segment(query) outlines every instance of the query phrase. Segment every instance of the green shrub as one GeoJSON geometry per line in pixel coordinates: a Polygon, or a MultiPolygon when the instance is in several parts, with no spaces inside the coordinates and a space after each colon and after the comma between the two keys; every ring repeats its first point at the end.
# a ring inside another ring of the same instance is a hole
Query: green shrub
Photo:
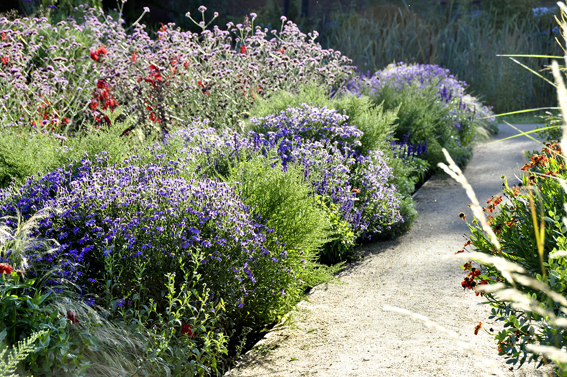
{"type": "MultiPolygon", "coordinates": [[[[18,377],[16,374],[16,369],[19,363],[24,360],[27,356],[35,350],[34,344],[39,338],[47,333],[47,329],[34,333],[25,339],[18,342],[17,346],[14,346],[12,350],[7,348],[0,349],[0,375],[7,377],[18,377]]],[[[4,342],[1,339],[0,342],[4,342]]]]}
{"type": "Polygon", "coordinates": [[[427,154],[424,158],[432,166],[438,166],[436,164],[445,160],[441,148],[446,148],[460,167],[466,165],[472,156],[472,146],[465,144],[465,140],[459,140],[458,135],[449,116],[450,106],[445,106],[437,99],[438,89],[435,85],[427,86],[421,88],[414,84],[401,88],[384,85],[375,95],[375,102],[384,104],[386,109],[399,108],[398,113],[397,127],[394,135],[399,139],[404,135],[410,133],[410,142],[417,144],[418,142],[427,141],[427,154]]]}
{"type": "Polygon", "coordinates": [[[94,156],[103,152],[109,158],[105,161],[110,165],[120,162],[133,153],[148,156],[151,152],[141,146],[145,145],[151,145],[152,140],[141,141],[134,137],[121,136],[121,127],[96,130],[72,137],[65,137],[50,133],[41,133],[8,127],[0,132],[0,187],[7,187],[14,179],[18,186],[23,183],[28,177],[46,173],[48,171],[65,166],[72,160],[79,161],[86,156],[94,156]]]}
{"type": "MultiPolygon", "coordinates": [[[[233,182],[238,182],[238,186],[245,203],[253,208],[254,213],[265,220],[267,227],[274,229],[278,242],[285,246],[287,253],[285,265],[296,273],[305,286],[288,287],[290,302],[281,305],[281,310],[274,311],[272,321],[287,312],[295,304],[295,300],[305,288],[315,286],[332,278],[332,269],[319,264],[320,252],[333,235],[330,229],[331,225],[329,221],[330,214],[326,213],[325,208],[318,205],[317,197],[313,192],[312,186],[304,180],[303,170],[300,166],[288,165],[284,171],[279,163],[271,164],[272,159],[260,156],[237,165],[228,179],[233,182]],[[294,294],[293,289],[299,291],[294,294]]],[[[276,244],[271,247],[276,249],[276,244]]]]}

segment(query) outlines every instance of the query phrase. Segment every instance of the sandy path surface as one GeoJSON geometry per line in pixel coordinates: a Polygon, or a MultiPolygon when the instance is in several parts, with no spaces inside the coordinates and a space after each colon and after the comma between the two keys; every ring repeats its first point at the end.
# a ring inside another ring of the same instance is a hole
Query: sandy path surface
{"type": "MultiPolygon", "coordinates": [[[[541,374],[528,364],[518,371],[509,371],[504,359],[498,356],[496,346],[491,336],[481,331],[475,337],[473,328],[481,320],[486,328],[500,328],[489,318],[490,308],[470,291],[463,291],[460,284],[466,274],[458,267],[464,263],[451,257],[462,247],[469,229],[457,214],[463,210],[471,220],[473,216],[467,206],[470,202],[463,189],[450,179],[435,177],[418,190],[415,199],[420,216],[409,232],[393,241],[374,243],[364,246],[368,256],[341,273],[338,284],[327,284],[316,287],[305,301],[300,304],[288,323],[272,331],[239,361],[234,369],[227,373],[226,377],[263,376],[337,376],[485,376],[496,375],[482,364],[481,358],[459,348],[455,341],[409,316],[383,309],[385,305],[395,306],[426,316],[440,325],[456,333],[485,359],[495,363],[499,372],[507,376],[536,376],[541,374]]],[[[536,143],[523,136],[498,143],[484,143],[476,146],[474,158],[464,172],[482,203],[501,190],[503,174],[513,183],[523,163],[523,150],[539,149],[536,143]]],[[[490,141],[502,139],[518,133],[507,125],[501,125],[500,134],[490,141]]],[[[518,125],[521,130],[532,130],[535,125],[518,125]]]]}

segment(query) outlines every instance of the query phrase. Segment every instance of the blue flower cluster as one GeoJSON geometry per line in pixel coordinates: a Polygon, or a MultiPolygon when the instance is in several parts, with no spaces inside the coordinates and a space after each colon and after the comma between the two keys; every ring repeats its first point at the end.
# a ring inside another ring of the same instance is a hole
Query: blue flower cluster
{"type": "Polygon", "coordinates": [[[128,302],[141,296],[159,301],[165,282],[165,272],[181,273],[183,266],[196,266],[217,299],[222,298],[229,309],[244,306],[248,300],[261,301],[254,296],[269,294],[258,281],[257,272],[265,273],[271,271],[272,292],[279,292],[296,278],[284,265],[286,254],[284,250],[268,250],[265,245],[272,232],[254,219],[248,206],[244,205],[233,185],[212,179],[200,178],[184,179],[179,173],[187,169],[186,162],[166,159],[157,154],[151,164],[135,157],[129,158],[122,166],[104,167],[95,160],[85,157],[78,166],[70,165],[52,172],[35,181],[32,177],[18,190],[0,190],[0,214],[15,214],[17,209],[27,218],[46,206],[56,210],[41,223],[38,231],[42,237],[57,239],[61,246],[54,254],[31,254],[37,274],[43,274],[57,266],[52,279],[63,279],[78,284],[86,294],[93,294],[109,305],[109,296],[128,302]]]}
{"type": "Polygon", "coordinates": [[[303,171],[306,181],[310,183],[316,193],[339,206],[342,219],[348,222],[358,237],[370,239],[372,235],[380,233],[395,223],[403,221],[399,212],[400,201],[397,189],[392,183],[393,177],[392,170],[387,164],[387,158],[382,151],[371,151],[367,156],[363,155],[357,150],[363,133],[355,127],[347,124],[348,116],[338,113],[335,109],[319,108],[305,104],[300,107],[288,109],[279,113],[260,118],[251,118],[250,123],[255,130],[244,136],[230,129],[219,131],[209,127],[207,121],[196,121],[188,128],[171,134],[167,142],[172,143],[176,140],[183,140],[183,146],[179,150],[187,154],[188,158],[198,160],[196,170],[208,176],[226,175],[231,165],[239,161],[243,161],[258,153],[268,156],[276,155],[285,169],[288,164],[299,165],[303,171]],[[204,166],[215,168],[204,172],[204,166]]]}
{"type": "Polygon", "coordinates": [[[387,157],[380,151],[372,151],[365,157],[357,149],[361,144],[359,140],[364,133],[347,123],[348,116],[326,108],[318,108],[305,104],[301,107],[290,108],[275,115],[259,118],[253,118],[249,121],[261,135],[252,133],[256,144],[277,148],[283,163],[293,163],[300,164],[304,170],[306,179],[310,182],[318,194],[328,198],[331,202],[339,205],[343,219],[348,221],[357,235],[362,238],[368,238],[387,229],[394,223],[403,221],[399,213],[399,199],[397,189],[391,182],[393,178],[392,170],[387,164],[387,157]]]}
{"type": "Polygon", "coordinates": [[[411,130],[406,134],[404,135],[401,141],[392,140],[391,143],[395,158],[399,158],[405,160],[410,160],[414,158],[418,158],[427,154],[427,140],[424,141],[417,144],[412,144],[409,139],[410,139],[411,130]]]}

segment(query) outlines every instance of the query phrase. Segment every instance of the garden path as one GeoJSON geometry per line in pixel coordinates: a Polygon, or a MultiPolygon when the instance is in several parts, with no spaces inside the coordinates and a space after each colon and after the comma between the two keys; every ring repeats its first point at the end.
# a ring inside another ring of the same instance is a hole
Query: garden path
{"type": "MultiPolygon", "coordinates": [[[[455,252],[462,248],[468,228],[458,215],[463,210],[471,220],[472,215],[466,204],[471,203],[462,188],[450,179],[436,176],[425,184],[415,195],[416,206],[420,216],[408,233],[392,241],[371,243],[364,247],[368,255],[361,261],[353,264],[340,275],[338,284],[324,284],[313,289],[308,298],[300,304],[288,323],[273,330],[239,361],[234,369],[227,373],[226,377],[328,376],[332,377],[365,376],[484,376],[495,375],[480,361],[485,359],[494,363],[498,372],[508,376],[535,376],[541,373],[528,364],[518,370],[509,371],[504,359],[498,356],[496,347],[491,335],[482,331],[474,335],[475,325],[481,320],[486,328],[498,329],[498,325],[489,319],[490,308],[470,291],[463,291],[460,284],[466,274],[458,267],[464,263],[454,258],[455,252]],[[410,316],[385,310],[386,305],[402,308],[426,316],[441,326],[458,334],[459,339],[469,344],[477,355],[461,349],[456,341],[410,316]]],[[[465,172],[481,203],[501,191],[502,174],[512,183],[524,162],[522,151],[539,149],[537,143],[524,136],[496,143],[485,142],[476,146],[474,157],[465,172]]],[[[500,134],[493,139],[499,140],[518,133],[509,126],[502,124],[500,134]]],[[[523,130],[532,130],[535,125],[516,125],[523,130]]]]}

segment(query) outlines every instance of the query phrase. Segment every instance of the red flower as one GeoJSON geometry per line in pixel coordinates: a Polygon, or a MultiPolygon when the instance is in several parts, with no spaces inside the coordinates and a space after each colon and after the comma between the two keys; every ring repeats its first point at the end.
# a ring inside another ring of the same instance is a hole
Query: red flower
{"type": "Polygon", "coordinates": [[[78,324],[79,322],[79,321],[76,314],[70,311],[67,312],[67,317],[71,322],[73,324],[78,324]]]}
{"type": "Polygon", "coordinates": [[[181,330],[182,335],[186,335],[190,338],[192,338],[195,334],[190,325],[186,324],[183,324],[182,327],[182,332],[181,330]]]}
{"type": "Polygon", "coordinates": [[[107,50],[105,46],[103,45],[102,44],[99,48],[94,51],[90,51],[90,58],[98,62],[100,55],[105,55],[107,54],[107,50]]]}
{"type": "Polygon", "coordinates": [[[360,194],[360,190],[355,188],[354,189],[353,187],[352,192],[356,194],[360,194]]]}
{"type": "Polygon", "coordinates": [[[246,46],[242,45],[241,47],[240,45],[240,50],[242,54],[245,54],[247,50],[246,46]]]}
{"type": "Polygon", "coordinates": [[[132,62],[136,62],[137,58],[137,55],[135,51],[130,59],[132,62]]]}
{"type": "Polygon", "coordinates": [[[10,57],[6,56],[2,58],[1,61],[3,65],[6,65],[8,63],[9,59],[9,58],[10,57]]]}
{"type": "Polygon", "coordinates": [[[1,37],[3,42],[4,41],[7,39],[5,32],[2,32],[1,37]]]}
{"type": "Polygon", "coordinates": [[[11,274],[13,270],[12,266],[6,263],[0,263],[0,273],[3,274],[11,274]]]}

